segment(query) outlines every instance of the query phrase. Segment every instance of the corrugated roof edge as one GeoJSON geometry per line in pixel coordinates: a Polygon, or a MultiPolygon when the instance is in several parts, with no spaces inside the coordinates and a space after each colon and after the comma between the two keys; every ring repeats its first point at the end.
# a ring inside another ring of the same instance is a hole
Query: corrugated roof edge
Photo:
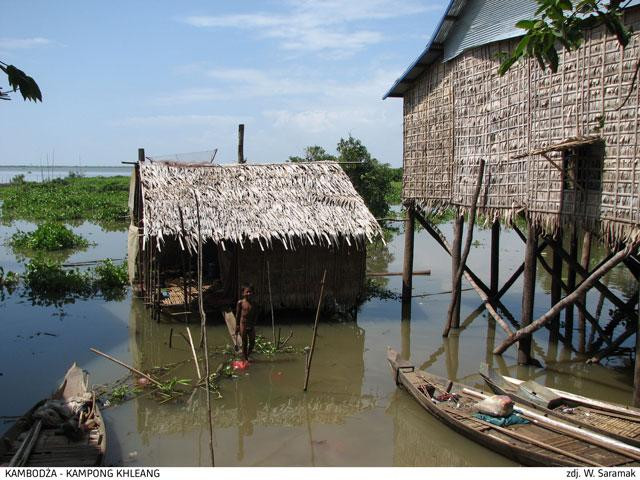
{"type": "MultiPolygon", "coordinates": [[[[396,81],[383,97],[383,100],[389,97],[401,98],[403,94],[394,92],[400,84],[404,82],[406,77],[410,75],[414,69],[418,66],[425,56],[426,57],[435,42],[435,40],[445,24],[445,21],[450,14],[455,4],[456,0],[450,0],[449,4],[446,9],[444,14],[434,32],[425,49],[396,81]]],[[[467,3],[465,0],[463,6],[467,3]]]]}
{"type": "MultiPolygon", "coordinates": [[[[433,62],[425,63],[423,61],[432,51],[436,39],[444,28],[447,18],[451,16],[451,12],[456,4],[456,0],[451,0],[435,31],[425,49],[416,59],[394,83],[392,87],[386,92],[382,99],[384,100],[390,97],[395,98],[402,98],[406,90],[398,88],[403,84],[412,83],[414,78],[407,81],[407,77],[413,74],[417,77],[425,68],[433,62]]],[[[630,0],[626,3],[625,8],[629,8],[640,5],[640,0],[630,0]]],[[[467,1],[463,0],[460,6],[460,10],[466,5],[467,1]]]]}

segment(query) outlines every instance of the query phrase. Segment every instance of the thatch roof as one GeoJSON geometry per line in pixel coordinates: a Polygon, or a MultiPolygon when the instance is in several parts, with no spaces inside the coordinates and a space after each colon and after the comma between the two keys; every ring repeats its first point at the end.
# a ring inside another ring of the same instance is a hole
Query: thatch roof
{"type": "Polygon", "coordinates": [[[196,250],[198,234],[197,206],[200,212],[201,233],[204,240],[210,239],[226,248],[230,241],[242,245],[256,240],[262,248],[268,248],[274,240],[280,242],[287,248],[295,248],[296,243],[315,245],[336,245],[343,240],[349,245],[370,242],[381,234],[381,228],[340,166],[334,162],[295,163],[260,165],[237,165],[180,164],[148,161],[140,163],[140,176],[142,191],[144,222],[143,233],[145,242],[153,237],[160,248],[164,237],[177,236],[183,247],[196,250]]]}

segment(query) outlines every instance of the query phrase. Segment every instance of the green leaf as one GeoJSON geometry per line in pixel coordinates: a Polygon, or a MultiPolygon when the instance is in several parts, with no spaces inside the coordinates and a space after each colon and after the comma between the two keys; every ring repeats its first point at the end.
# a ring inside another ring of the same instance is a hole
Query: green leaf
{"type": "Polygon", "coordinates": [[[534,28],[536,24],[536,20],[520,20],[522,21],[518,21],[515,25],[516,27],[521,29],[530,30],[534,28]]]}

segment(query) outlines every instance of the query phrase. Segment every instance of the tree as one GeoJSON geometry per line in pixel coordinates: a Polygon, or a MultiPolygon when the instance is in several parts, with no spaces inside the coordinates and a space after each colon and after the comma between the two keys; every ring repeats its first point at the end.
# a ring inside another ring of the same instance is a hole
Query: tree
{"type": "MultiPolygon", "coordinates": [[[[504,54],[503,61],[498,71],[500,75],[504,75],[516,61],[522,58],[535,58],[540,66],[544,70],[548,67],[555,73],[558,67],[558,59],[557,45],[559,44],[569,51],[577,49],[583,43],[585,31],[604,25],[609,32],[615,36],[622,47],[627,47],[631,37],[631,32],[622,22],[622,18],[624,7],[621,0],[610,0],[606,3],[602,0],[582,0],[575,2],[568,0],[537,0],[539,7],[535,14],[536,18],[517,22],[515,26],[527,31],[511,54],[504,54]]],[[[639,63],[636,67],[633,83],[635,83],[639,63]]]]}
{"type": "Polygon", "coordinates": [[[24,100],[38,101],[42,102],[42,95],[39,87],[33,78],[27,75],[21,70],[12,65],[8,65],[0,60],[0,69],[7,75],[10,88],[8,91],[4,91],[0,87],[0,100],[10,100],[11,98],[7,92],[19,90],[24,100]]]}
{"type": "Polygon", "coordinates": [[[311,146],[304,149],[304,157],[294,156],[289,157],[289,162],[331,161],[338,162],[349,177],[356,190],[360,194],[368,208],[377,219],[387,215],[390,209],[388,198],[392,190],[392,183],[396,172],[387,164],[381,164],[377,159],[373,158],[361,141],[349,135],[347,139],[340,139],[337,146],[338,156],[328,154],[322,146],[311,146]]]}

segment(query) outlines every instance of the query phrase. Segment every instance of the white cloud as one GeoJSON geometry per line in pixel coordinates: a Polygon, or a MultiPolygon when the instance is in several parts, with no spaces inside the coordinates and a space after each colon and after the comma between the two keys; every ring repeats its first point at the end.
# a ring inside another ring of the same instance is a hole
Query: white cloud
{"type": "Polygon", "coordinates": [[[288,12],[281,14],[260,13],[211,16],[191,16],[184,18],[185,22],[196,27],[235,28],[255,31],[263,37],[278,39],[280,48],[292,51],[311,52],[329,52],[335,56],[348,56],[366,47],[384,41],[384,36],[380,31],[367,28],[357,28],[353,23],[377,20],[382,20],[443,9],[440,5],[426,5],[410,0],[352,0],[348,2],[333,0],[289,0],[284,3],[289,7],[288,12]]]}
{"type": "Polygon", "coordinates": [[[122,127],[172,127],[224,125],[236,122],[237,118],[232,116],[218,115],[207,115],[183,114],[181,115],[156,115],[128,117],[120,120],[113,121],[110,125],[122,127]]]}
{"type": "Polygon", "coordinates": [[[53,42],[47,38],[39,37],[31,37],[29,38],[0,38],[0,50],[9,51],[7,50],[28,49],[52,44],[53,42]]]}

